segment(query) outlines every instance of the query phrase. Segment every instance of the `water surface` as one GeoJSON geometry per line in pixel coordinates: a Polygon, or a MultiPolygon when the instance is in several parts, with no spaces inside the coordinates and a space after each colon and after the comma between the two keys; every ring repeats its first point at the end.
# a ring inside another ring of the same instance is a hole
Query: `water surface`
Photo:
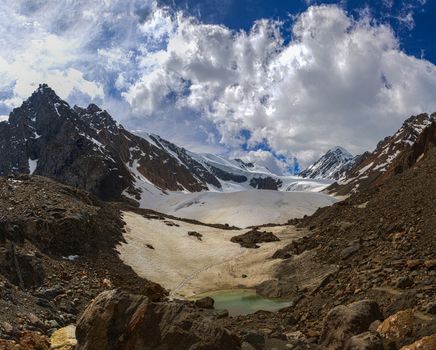
{"type": "Polygon", "coordinates": [[[195,297],[197,299],[208,296],[213,298],[215,300],[214,309],[227,309],[230,316],[245,315],[253,313],[260,310],[269,311],[276,311],[282,308],[293,305],[290,301],[286,301],[282,299],[274,299],[266,298],[256,294],[255,290],[243,289],[235,289],[231,290],[223,290],[204,293],[195,297]]]}

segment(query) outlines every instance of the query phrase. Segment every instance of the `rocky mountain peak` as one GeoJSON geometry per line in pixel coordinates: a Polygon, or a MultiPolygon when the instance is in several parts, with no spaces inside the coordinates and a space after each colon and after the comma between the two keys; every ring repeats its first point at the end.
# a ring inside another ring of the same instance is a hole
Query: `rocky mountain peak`
{"type": "Polygon", "coordinates": [[[321,178],[330,179],[336,179],[340,178],[341,174],[341,169],[348,163],[353,159],[353,155],[343,148],[344,147],[336,146],[327,151],[323,156],[314,163],[304,170],[299,174],[301,177],[317,179],[321,178]]]}
{"type": "Polygon", "coordinates": [[[58,96],[54,90],[50,88],[47,84],[40,84],[39,86],[32,94],[24,103],[28,103],[29,105],[34,107],[38,107],[42,105],[55,105],[56,103],[60,104],[65,102],[58,96]]]}
{"type": "Polygon", "coordinates": [[[362,190],[364,188],[380,185],[393,175],[402,172],[416,163],[425,157],[430,144],[436,144],[436,128],[435,123],[436,117],[436,113],[430,114],[420,114],[406,119],[396,133],[381,140],[373,152],[364,154],[354,161],[353,166],[349,168],[337,184],[332,185],[329,191],[341,194],[347,194],[362,190]]]}
{"type": "Polygon", "coordinates": [[[90,104],[87,108],[83,108],[78,106],[74,106],[74,110],[79,116],[81,120],[87,124],[91,128],[98,132],[104,130],[104,129],[109,130],[112,132],[116,132],[119,126],[117,123],[107,111],[103,110],[98,106],[94,104],[90,104]]]}
{"type": "Polygon", "coordinates": [[[350,153],[344,148],[340,146],[335,146],[328,150],[326,154],[331,154],[337,157],[345,159],[350,159],[354,156],[350,153]]]}

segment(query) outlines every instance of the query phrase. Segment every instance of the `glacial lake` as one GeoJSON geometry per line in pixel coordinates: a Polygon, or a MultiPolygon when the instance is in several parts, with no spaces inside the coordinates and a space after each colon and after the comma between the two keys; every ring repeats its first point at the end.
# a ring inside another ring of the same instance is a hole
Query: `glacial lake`
{"type": "Polygon", "coordinates": [[[230,316],[247,315],[260,310],[269,311],[275,311],[292,305],[292,302],[279,299],[273,299],[267,298],[257,295],[254,290],[244,289],[234,289],[232,290],[223,290],[203,293],[192,298],[193,300],[202,298],[208,296],[214,299],[215,303],[214,305],[215,309],[227,309],[230,316]]]}

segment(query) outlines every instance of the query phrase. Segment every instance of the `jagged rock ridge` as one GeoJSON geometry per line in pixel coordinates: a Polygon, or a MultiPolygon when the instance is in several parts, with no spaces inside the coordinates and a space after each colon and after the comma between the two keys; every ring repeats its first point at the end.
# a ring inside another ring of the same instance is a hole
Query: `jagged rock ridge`
{"type": "Polygon", "coordinates": [[[395,174],[401,173],[426,157],[430,145],[436,144],[436,113],[429,115],[424,113],[419,115],[408,118],[394,135],[387,137],[378,143],[374,151],[365,153],[359,156],[354,160],[353,165],[344,171],[344,175],[340,178],[338,182],[330,186],[327,191],[341,195],[347,195],[351,193],[361,191],[366,188],[379,186],[395,174]]]}
{"type": "Polygon", "coordinates": [[[0,123],[0,176],[16,173],[43,175],[69,185],[89,191],[104,200],[140,200],[142,194],[149,190],[158,191],[183,191],[196,192],[212,188],[221,189],[224,182],[245,183],[249,186],[258,188],[277,189],[280,183],[274,174],[250,172],[252,165],[234,161],[240,166],[226,167],[209,161],[204,157],[188,151],[156,135],[143,135],[139,136],[128,131],[114,120],[107,112],[92,104],[85,108],[70,105],[58,97],[54,91],[45,84],[41,84],[37,90],[19,107],[12,111],[8,121],[0,123]]]}
{"type": "Polygon", "coordinates": [[[348,151],[341,147],[337,146],[327,151],[323,156],[314,163],[298,174],[303,178],[322,179],[332,179],[336,180],[340,178],[347,167],[350,167],[353,163],[355,158],[348,151]]]}

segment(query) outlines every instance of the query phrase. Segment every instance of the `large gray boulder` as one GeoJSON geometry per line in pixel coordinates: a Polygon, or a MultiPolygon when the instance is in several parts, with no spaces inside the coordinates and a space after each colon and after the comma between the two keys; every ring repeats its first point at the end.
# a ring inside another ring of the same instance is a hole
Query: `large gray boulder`
{"type": "MultiPolygon", "coordinates": [[[[322,333],[320,338],[320,342],[323,347],[330,350],[337,350],[344,349],[346,344],[352,337],[368,331],[369,327],[374,320],[382,320],[383,316],[377,303],[370,300],[363,300],[347,305],[340,305],[329,311],[324,320],[322,333]]],[[[355,349],[355,347],[351,347],[351,349],[355,349]]]]}
{"type": "Polygon", "coordinates": [[[102,292],[86,309],[78,321],[76,333],[78,343],[77,350],[89,350],[100,349],[113,350],[178,349],[182,350],[187,349],[193,350],[206,349],[214,350],[225,349],[231,350],[239,348],[239,343],[236,337],[226,330],[215,323],[213,317],[206,317],[203,311],[197,308],[192,303],[179,301],[154,303],[144,296],[130,294],[117,290],[102,292]]]}

